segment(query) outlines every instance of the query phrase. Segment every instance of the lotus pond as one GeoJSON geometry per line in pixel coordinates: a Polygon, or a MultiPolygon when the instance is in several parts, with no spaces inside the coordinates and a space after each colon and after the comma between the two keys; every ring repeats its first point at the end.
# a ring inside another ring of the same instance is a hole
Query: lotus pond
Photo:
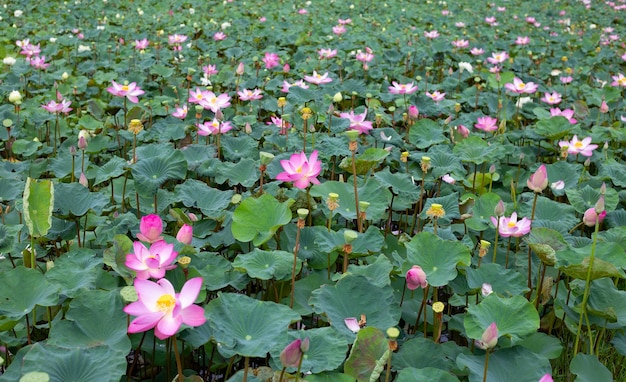
{"type": "Polygon", "coordinates": [[[79,0],[43,3],[5,0],[0,8],[0,156],[0,381],[40,382],[201,381],[410,381],[473,382],[624,381],[626,348],[626,144],[624,0],[606,1],[342,1],[147,1],[79,0]]]}

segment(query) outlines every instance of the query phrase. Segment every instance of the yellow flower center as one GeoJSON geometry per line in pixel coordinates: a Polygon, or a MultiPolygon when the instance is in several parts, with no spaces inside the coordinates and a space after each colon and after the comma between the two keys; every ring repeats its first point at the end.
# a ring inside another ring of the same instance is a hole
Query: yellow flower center
{"type": "Polygon", "coordinates": [[[516,223],[511,221],[509,221],[508,224],[507,224],[509,228],[512,228],[516,226],[516,223]]]}
{"type": "Polygon", "coordinates": [[[122,88],[123,91],[127,91],[129,90],[129,86],[125,85],[123,85],[122,88]]]}
{"type": "Polygon", "coordinates": [[[522,83],[520,83],[518,87],[521,89],[524,89],[526,86],[526,84],[522,83]]]}
{"type": "Polygon", "coordinates": [[[176,303],[176,301],[175,297],[169,294],[164,294],[157,300],[156,305],[158,310],[163,312],[168,313],[172,311],[176,303]]]}
{"type": "Polygon", "coordinates": [[[577,148],[581,148],[583,147],[583,143],[580,141],[578,141],[574,143],[574,146],[577,148]]]}
{"type": "Polygon", "coordinates": [[[296,171],[297,173],[301,173],[302,171],[302,167],[301,166],[297,168],[296,171]]]}
{"type": "Polygon", "coordinates": [[[217,102],[217,98],[215,97],[211,97],[213,98],[209,98],[211,99],[209,100],[211,104],[215,104],[217,102]]]}
{"type": "Polygon", "coordinates": [[[621,77],[623,78],[619,78],[618,81],[617,81],[620,86],[626,86],[626,77],[621,77]]]}

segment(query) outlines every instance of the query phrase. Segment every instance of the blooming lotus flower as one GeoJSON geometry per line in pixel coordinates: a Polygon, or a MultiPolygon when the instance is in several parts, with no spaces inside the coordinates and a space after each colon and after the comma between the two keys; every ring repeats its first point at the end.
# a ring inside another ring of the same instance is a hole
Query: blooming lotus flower
{"type": "Polygon", "coordinates": [[[373,129],[372,122],[370,121],[365,121],[367,114],[367,109],[361,114],[355,114],[353,110],[348,113],[340,113],[340,117],[350,120],[350,125],[349,129],[358,131],[362,134],[366,134],[373,129]]]}
{"type": "Polygon", "coordinates": [[[494,53],[492,53],[491,57],[488,57],[487,60],[490,63],[495,65],[503,62],[507,60],[509,57],[508,53],[504,51],[500,52],[494,53]]]}
{"type": "Polygon", "coordinates": [[[189,93],[188,102],[193,103],[199,104],[201,101],[209,97],[209,91],[202,89],[196,87],[194,90],[189,90],[189,93]]]}
{"type": "Polygon", "coordinates": [[[141,242],[137,241],[133,242],[134,253],[127,254],[125,264],[130,269],[136,271],[136,278],[142,280],[146,280],[150,278],[159,279],[164,277],[166,271],[176,268],[176,265],[172,265],[178,253],[173,250],[174,245],[161,240],[152,244],[148,250],[141,242]]]}
{"type": "MultiPolygon", "coordinates": [[[[28,58],[35,56],[37,56],[41,53],[40,44],[34,45],[27,42],[27,43],[20,47],[22,48],[20,52],[20,54],[24,55],[28,58]]],[[[29,40],[25,40],[23,41],[27,41],[29,40]]]]}
{"type": "Polygon", "coordinates": [[[261,90],[259,89],[250,90],[245,88],[238,92],[237,93],[241,101],[245,101],[258,100],[264,98],[261,94],[261,90]]]}
{"type": "Polygon", "coordinates": [[[445,98],[446,93],[440,93],[439,91],[435,91],[431,93],[430,92],[426,92],[426,95],[430,98],[437,103],[438,103],[445,98]]]}
{"type": "Polygon", "coordinates": [[[531,94],[537,91],[538,85],[532,82],[525,83],[519,78],[515,77],[512,83],[508,83],[504,85],[505,88],[517,94],[531,94]]]}
{"type": "Polygon", "coordinates": [[[51,113],[68,113],[73,109],[69,107],[71,104],[71,102],[67,100],[63,99],[60,103],[55,102],[57,101],[51,100],[46,104],[40,106],[51,113]]]}
{"type": "Polygon", "coordinates": [[[171,45],[181,44],[186,41],[188,37],[184,35],[175,34],[173,35],[169,35],[168,38],[168,44],[171,45]]]}
{"type": "Polygon", "coordinates": [[[209,76],[214,75],[218,73],[218,70],[216,69],[216,65],[206,65],[202,67],[202,71],[207,75],[209,76]]]}
{"type": "Polygon", "coordinates": [[[329,59],[335,57],[337,54],[337,49],[323,48],[318,51],[319,59],[329,59]]]}
{"type": "Polygon", "coordinates": [[[476,128],[482,130],[486,132],[492,132],[498,130],[497,119],[489,116],[484,116],[486,117],[480,117],[477,119],[477,123],[473,126],[476,128]]]}
{"type": "Polygon", "coordinates": [[[203,282],[201,276],[188,280],[183,286],[180,293],[176,293],[171,283],[166,279],[162,279],[157,282],[135,279],[134,284],[139,300],[128,305],[124,309],[125,313],[137,317],[129,324],[128,333],[134,333],[144,332],[154,328],[156,337],[162,340],[175,335],[182,324],[195,327],[205,324],[204,308],[193,304],[202,288],[203,282]]]}
{"type": "Polygon", "coordinates": [[[414,86],[414,82],[412,82],[408,84],[399,84],[398,82],[394,81],[392,83],[393,86],[389,86],[388,89],[391,94],[411,94],[418,90],[418,86],[414,86]]]}
{"type": "Polygon", "coordinates": [[[563,148],[567,147],[567,152],[570,154],[580,154],[584,156],[588,157],[592,156],[592,151],[596,149],[599,146],[595,144],[591,144],[592,137],[586,137],[580,142],[575,134],[571,141],[560,141],[559,146],[563,148]]]}
{"type": "Polygon", "coordinates": [[[291,155],[290,160],[280,160],[281,165],[285,171],[279,173],[276,177],[277,180],[292,182],[295,187],[302,189],[308,187],[310,183],[317,184],[321,183],[315,178],[321,173],[321,161],[318,160],[318,151],[314,150],[311,154],[308,160],[304,152],[291,155]]]}
{"type": "Polygon", "coordinates": [[[140,50],[145,50],[149,45],[149,40],[145,38],[141,40],[135,40],[135,49],[140,50]]]}
{"type": "Polygon", "coordinates": [[[610,84],[613,86],[615,86],[626,87],[626,77],[621,73],[620,73],[616,76],[612,76],[612,77],[614,81],[610,84]]]}
{"type": "Polygon", "coordinates": [[[42,70],[47,68],[51,65],[50,64],[45,62],[46,57],[45,55],[43,56],[36,56],[29,59],[29,62],[31,66],[37,69],[41,69],[42,70]]]}
{"type": "Polygon", "coordinates": [[[340,24],[341,25],[334,26],[332,29],[333,33],[339,36],[340,35],[346,33],[346,29],[345,26],[340,24]]]}
{"type": "Polygon", "coordinates": [[[559,104],[562,100],[561,96],[560,94],[556,92],[550,93],[546,92],[545,94],[544,92],[544,97],[541,98],[541,101],[545,102],[550,105],[554,105],[559,104]]]}
{"type": "Polygon", "coordinates": [[[293,83],[290,83],[286,81],[283,81],[283,85],[281,91],[285,93],[289,93],[289,89],[294,86],[295,86],[299,87],[303,89],[307,89],[310,87],[303,81],[305,80],[299,80],[293,83]]]}
{"type": "Polygon", "coordinates": [[[497,324],[494,321],[485,331],[481,337],[481,339],[476,341],[476,345],[482,349],[487,350],[494,348],[497,344],[499,335],[498,334],[497,324]]]}
{"type": "Polygon", "coordinates": [[[476,47],[475,47],[470,50],[470,53],[475,56],[482,55],[484,53],[484,49],[476,47]]]}
{"type": "Polygon", "coordinates": [[[266,69],[271,69],[277,66],[279,66],[280,62],[279,56],[275,53],[266,52],[263,59],[261,60],[264,62],[266,69]]]}
{"type": "Polygon", "coordinates": [[[303,355],[308,351],[309,347],[309,339],[308,337],[303,340],[299,339],[295,340],[286,346],[280,354],[280,360],[284,367],[297,367],[300,365],[300,361],[303,355]]]}
{"type": "Polygon", "coordinates": [[[439,32],[437,30],[433,30],[431,31],[424,31],[424,36],[429,39],[434,39],[440,36],[439,32]]]}
{"type": "Polygon", "coordinates": [[[282,118],[274,116],[271,116],[271,122],[267,122],[268,125],[272,125],[272,124],[280,128],[280,134],[282,135],[286,134],[287,129],[291,128],[291,124],[288,122],[283,120],[282,118]]]}
{"type": "Polygon", "coordinates": [[[212,121],[208,121],[201,124],[199,122],[196,126],[198,127],[198,134],[204,136],[220,134],[226,133],[232,129],[232,125],[227,121],[221,122],[217,119],[215,117],[212,121]]]}
{"type": "Polygon", "coordinates": [[[199,105],[206,109],[208,109],[215,113],[216,113],[220,110],[225,108],[231,105],[230,102],[231,97],[227,93],[223,93],[218,96],[216,96],[212,91],[208,91],[202,94],[204,98],[199,101],[199,105]]]}
{"type": "Polygon", "coordinates": [[[561,110],[558,108],[551,108],[550,111],[551,116],[562,116],[566,118],[569,122],[571,124],[576,124],[577,122],[578,121],[574,118],[574,110],[570,109],[561,110]]]}
{"type": "Polygon", "coordinates": [[[535,173],[531,174],[527,182],[527,186],[532,190],[537,193],[541,193],[548,185],[548,180],[546,167],[543,163],[536,171],[535,173]]]}
{"type": "Polygon", "coordinates": [[[105,89],[110,93],[116,96],[122,97],[126,97],[130,102],[134,103],[138,103],[138,96],[144,94],[145,92],[139,88],[135,82],[128,84],[121,85],[112,80],[112,86],[105,89]]]}
{"type": "Polygon", "coordinates": [[[516,212],[513,212],[510,218],[508,218],[501,216],[498,221],[495,217],[491,216],[491,220],[494,226],[498,227],[499,234],[503,237],[520,237],[530,232],[531,226],[531,221],[525,217],[518,221],[516,212]]]}
{"type": "Polygon", "coordinates": [[[374,57],[374,55],[370,52],[363,52],[359,50],[356,55],[355,58],[359,61],[365,63],[371,62],[374,57]]]}
{"type": "Polygon", "coordinates": [[[304,77],[304,80],[310,83],[316,84],[318,85],[327,83],[332,82],[332,78],[329,78],[328,72],[327,72],[322,75],[318,74],[315,70],[312,75],[308,75],[304,77]]]}
{"type": "Polygon", "coordinates": [[[338,22],[339,24],[344,25],[350,24],[352,23],[352,19],[349,18],[345,19],[340,19],[339,17],[338,22]]]}
{"type": "Polygon", "coordinates": [[[423,269],[419,266],[415,265],[407,271],[406,276],[406,280],[407,288],[411,290],[417,289],[418,287],[425,288],[428,286],[427,277],[423,269]]]}
{"type": "Polygon", "coordinates": [[[515,44],[518,45],[528,45],[530,41],[530,38],[527,36],[518,36],[515,41],[515,44]]]}
{"type": "Polygon", "coordinates": [[[464,48],[468,47],[469,43],[469,41],[467,40],[461,39],[459,40],[453,40],[451,44],[456,48],[464,48]]]}
{"type": "Polygon", "coordinates": [[[563,76],[565,77],[560,77],[560,82],[564,84],[572,83],[573,79],[571,76],[563,76]]]}
{"type": "Polygon", "coordinates": [[[180,119],[185,119],[188,113],[188,110],[187,105],[183,105],[183,107],[176,107],[174,112],[172,113],[172,117],[173,116],[180,119]]]}
{"type": "Polygon", "coordinates": [[[180,242],[189,245],[191,244],[193,236],[193,230],[192,226],[185,224],[183,224],[183,225],[179,230],[176,236],[176,239],[180,242]]]}

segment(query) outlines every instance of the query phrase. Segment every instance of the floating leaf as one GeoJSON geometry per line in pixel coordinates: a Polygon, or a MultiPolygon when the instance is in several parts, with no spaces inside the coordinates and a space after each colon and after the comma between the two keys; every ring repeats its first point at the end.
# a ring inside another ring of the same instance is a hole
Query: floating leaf
{"type": "MultiPolygon", "coordinates": [[[[266,251],[255,248],[252,252],[244,254],[239,254],[232,263],[233,268],[243,270],[252,278],[263,280],[275,279],[276,280],[287,280],[291,279],[294,259],[294,254],[289,252],[277,250],[271,251],[266,251]]],[[[298,274],[302,266],[302,261],[297,258],[295,273],[298,274]]]]}
{"type": "Polygon", "coordinates": [[[58,288],[48,282],[42,273],[37,270],[20,266],[2,272],[3,286],[0,290],[0,316],[5,316],[10,319],[16,320],[20,319],[31,312],[36,305],[45,306],[51,306],[56,305],[59,299],[58,292],[58,288]]]}
{"type": "Polygon", "coordinates": [[[104,208],[108,204],[108,200],[103,193],[91,192],[85,187],[78,183],[60,183],[55,186],[55,198],[54,203],[55,213],[66,217],[75,216],[84,216],[89,210],[93,210],[96,214],[100,214],[104,208]]]}
{"type": "MultiPolygon", "coordinates": [[[[356,219],[354,189],[352,184],[335,181],[328,181],[321,184],[311,187],[310,192],[311,196],[326,199],[329,193],[335,193],[339,195],[339,207],[334,211],[346,219],[351,220],[356,219]]],[[[358,187],[358,191],[359,201],[365,201],[370,203],[367,213],[367,219],[375,221],[381,219],[386,215],[386,210],[391,200],[391,192],[385,188],[374,178],[367,181],[364,186],[358,187]]]]}
{"type": "Polygon", "coordinates": [[[613,376],[609,370],[598,360],[597,356],[579,353],[574,357],[570,363],[570,372],[577,375],[575,382],[613,382],[613,376]]]}
{"type": "Polygon", "coordinates": [[[470,354],[469,350],[465,347],[461,347],[452,341],[440,344],[436,344],[430,339],[417,337],[407,341],[401,346],[399,352],[392,357],[393,367],[399,369],[414,368],[421,369],[430,367],[451,372],[456,371],[456,366],[455,362],[459,354],[470,354]]]}
{"type": "Polygon", "coordinates": [[[373,285],[379,287],[389,286],[391,282],[390,278],[390,274],[393,269],[393,266],[387,257],[383,254],[380,254],[373,263],[366,265],[362,265],[358,266],[351,263],[348,268],[348,273],[365,277],[373,285]]]}
{"type": "Polygon", "coordinates": [[[423,149],[447,141],[447,139],[443,133],[443,128],[433,120],[425,118],[426,119],[420,119],[410,128],[409,137],[409,142],[414,145],[419,149],[423,149]]]}
{"type": "MultiPolygon", "coordinates": [[[[549,360],[534,353],[520,346],[516,346],[511,348],[501,349],[489,355],[489,361],[486,382],[536,382],[544,375],[548,373],[551,374],[551,368],[549,360]]],[[[485,368],[485,355],[472,355],[460,354],[457,360],[457,364],[461,367],[467,367],[469,370],[469,382],[482,382],[485,368]]]]}
{"type": "Polygon", "coordinates": [[[603,179],[611,181],[615,185],[621,187],[626,187],[626,175],[624,171],[623,163],[618,162],[614,159],[608,159],[610,160],[601,163],[600,168],[598,172],[598,176],[603,179]]]}
{"type": "MultiPolygon", "coordinates": [[[[389,155],[389,151],[383,149],[373,148],[368,148],[361,154],[356,157],[355,164],[356,174],[360,175],[364,175],[366,174],[377,166],[389,155]]],[[[352,173],[352,157],[347,157],[342,160],[339,166],[341,168],[348,173],[352,173]]]]}
{"type": "Polygon", "coordinates": [[[459,201],[459,194],[455,192],[446,196],[429,198],[426,201],[424,205],[423,210],[421,215],[423,219],[426,219],[427,217],[426,211],[434,204],[440,204],[443,208],[445,212],[444,218],[449,220],[454,219],[460,218],[459,201]]]}
{"type": "Polygon", "coordinates": [[[244,242],[252,241],[255,246],[259,246],[270,240],[280,227],[289,223],[292,218],[292,213],[289,207],[295,202],[291,199],[281,203],[275,197],[269,194],[264,194],[258,198],[250,197],[241,202],[235,210],[233,214],[232,231],[234,237],[238,240],[244,242]]]}
{"type": "Polygon", "coordinates": [[[442,370],[431,367],[427,367],[422,369],[410,368],[406,368],[400,371],[397,377],[396,382],[459,382],[459,379],[450,373],[442,370]]]}
{"type": "Polygon", "coordinates": [[[483,139],[475,135],[471,135],[454,146],[453,153],[459,157],[463,161],[477,164],[481,164],[485,162],[492,162],[504,156],[504,152],[501,146],[497,145],[490,145],[483,139]]]}
{"type": "Polygon", "coordinates": [[[563,345],[559,338],[541,332],[537,332],[530,335],[517,344],[528,349],[539,355],[549,359],[555,359],[559,357],[563,350],[563,345]]]}
{"type": "Polygon", "coordinates": [[[135,180],[135,186],[138,192],[147,195],[152,195],[168,180],[184,179],[187,171],[187,162],[183,154],[179,151],[174,151],[168,155],[141,157],[131,168],[132,175],[135,180]]]}
{"type": "Polygon", "coordinates": [[[468,286],[473,289],[480,289],[485,282],[492,286],[493,291],[500,295],[507,296],[506,297],[520,295],[528,290],[526,278],[516,271],[512,269],[504,269],[502,265],[491,263],[482,264],[480,268],[468,268],[466,274],[468,286]]]}
{"type": "MultiPolygon", "coordinates": [[[[578,213],[583,214],[588,209],[595,206],[601,195],[599,189],[595,189],[587,185],[581,189],[582,188],[571,188],[566,190],[566,194],[571,205],[575,208],[578,213]]],[[[607,212],[615,209],[619,202],[618,192],[611,188],[607,188],[604,196],[605,198],[605,208],[607,212]]]]}
{"type": "Polygon", "coordinates": [[[490,217],[495,215],[495,207],[501,199],[496,193],[488,192],[483,194],[475,201],[472,212],[472,218],[464,220],[470,229],[477,231],[483,231],[491,227],[490,217]]]}
{"type": "Polygon", "coordinates": [[[52,224],[51,220],[55,197],[53,183],[49,180],[34,180],[29,177],[26,182],[23,198],[23,214],[24,220],[31,236],[36,237],[45,236],[50,228],[52,224]]]}
{"type": "Polygon", "coordinates": [[[553,116],[553,117],[541,119],[537,122],[533,131],[537,134],[549,140],[555,140],[560,139],[570,134],[574,127],[565,117],[561,116],[553,116]]]}
{"type": "Polygon", "coordinates": [[[554,266],[556,262],[556,252],[565,249],[567,245],[561,234],[552,229],[540,227],[532,228],[531,232],[527,239],[528,244],[534,252],[540,258],[542,262],[549,266],[554,266]]]}
{"type": "Polygon", "coordinates": [[[587,308],[588,312],[605,319],[612,323],[616,322],[621,326],[626,326],[626,292],[618,290],[611,279],[607,278],[595,280],[590,284],[589,297],[587,308]]]}
{"type": "Polygon", "coordinates": [[[94,250],[82,248],[64,254],[62,257],[55,261],[55,266],[46,273],[46,278],[52,285],[59,286],[61,291],[58,293],[68,297],[82,296],[86,289],[95,289],[97,279],[103,275],[108,275],[102,270],[103,259],[97,256],[94,250]]]}
{"type": "MultiPolygon", "coordinates": [[[[595,257],[593,266],[590,277],[593,280],[604,277],[615,277],[626,278],[626,275],[623,270],[626,266],[626,255],[623,249],[616,243],[610,243],[598,242],[595,248],[595,257]]],[[[558,252],[557,257],[556,267],[569,276],[580,279],[586,279],[589,267],[589,262],[593,244],[590,244],[580,248],[569,247],[558,252]]]]}
{"type": "Polygon", "coordinates": [[[360,330],[357,334],[356,339],[352,347],[344,366],[345,373],[354,377],[360,382],[367,382],[376,381],[383,371],[391,352],[389,349],[388,341],[384,333],[379,329],[372,327],[367,327],[360,330]]]}
{"type": "Polygon", "coordinates": [[[124,174],[127,164],[125,160],[119,157],[115,156],[102,166],[97,169],[94,184],[94,186],[114,178],[116,178],[124,174]]]}
{"type": "Polygon", "coordinates": [[[226,191],[222,191],[215,188],[209,187],[206,183],[192,179],[188,179],[183,183],[176,186],[175,191],[179,200],[187,207],[199,208],[203,214],[211,218],[218,218],[224,214],[225,210],[230,204],[232,196],[234,192],[230,190],[226,191]]]}

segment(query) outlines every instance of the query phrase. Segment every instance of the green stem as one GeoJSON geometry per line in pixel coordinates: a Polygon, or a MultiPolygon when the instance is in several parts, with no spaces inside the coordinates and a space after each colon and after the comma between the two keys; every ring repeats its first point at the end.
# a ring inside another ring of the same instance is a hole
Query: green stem
{"type": "Polygon", "coordinates": [[[176,337],[174,337],[173,340],[173,345],[175,356],[177,367],[178,378],[178,382],[183,382],[184,378],[182,364],[180,356],[178,349],[176,337]]]}
{"type": "Polygon", "coordinates": [[[299,219],[297,225],[297,231],[294,250],[294,257],[292,271],[291,285],[290,302],[290,308],[293,308],[294,301],[295,287],[295,279],[297,263],[297,257],[299,249],[299,242],[301,233],[300,222],[304,223],[305,220],[299,219]]]}
{"type": "MultiPolygon", "coordinates": [[[[249,367],[249,357],[245,356],[247,357],[244,357],[244,369],[243,382],[247,382],[248,371],[249,367]]],[[[181,380],[180,382],[182,382],[181,380]]]]}
{"type": "MultiPolygon", "coordinates": [[[[531,281],[532,273],[532,254],[530,244],[528,247],[528,285],[529,291],[527,295],[527,300],[531,301],[530,300],[530,298],[532,294],[532,279],[531,281]]],[[[537,201],[538,199],[538,193],[534,193],[534,198],[532,210],[531,215],[531,221],[535,220],[534,219],[537,201]]],[[[539,291],[536,292],[539,293],[539,291]]]]}
{"type": "Polygon", "coordinates": [[[487,378],[488,365],[489,359],[489,350],[487,350],[486,353],[485,363],[483,375],[483,382],[486,382],[487,378]]]}
{"type": "Polygon", "coordinates": [[[494,250],[492,263],[496,263],[496,258],[498,245],[499,233],[499,225],[500,221],[498,216],[496,227],[496,233],[494,243],[494,250]]]}

